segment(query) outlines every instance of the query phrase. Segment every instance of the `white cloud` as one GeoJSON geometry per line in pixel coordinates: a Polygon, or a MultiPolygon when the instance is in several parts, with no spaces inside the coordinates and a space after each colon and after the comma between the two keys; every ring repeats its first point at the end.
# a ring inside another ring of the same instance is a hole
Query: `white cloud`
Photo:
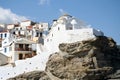
{"type": "Polygon", "coordinates": [[[65,14],[69,14],[67,12],[62,9],[59,9],[59,10],[62,15],[65,14]]]}
{"type": "Polygon", "coordinates": [[[50,0],[40,0],[39,4],[42,5],[51,3],[50,2],[50,0]]]}
{"type": "Polygon", "coordinates": [[[9,9],[5,9],[1,7],[0,8],[0,23],[14,23],[19,22],[24,20],[28,20],[27,19],[25,16],[21,16],[14,13],[9,9]]]}

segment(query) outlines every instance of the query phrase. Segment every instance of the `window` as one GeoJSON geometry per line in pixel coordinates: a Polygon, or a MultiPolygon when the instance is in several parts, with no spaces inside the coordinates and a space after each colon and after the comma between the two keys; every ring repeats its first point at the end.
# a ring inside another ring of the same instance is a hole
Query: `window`
{"type": "Polygon", "coordinates": [[[40,36],[39,35],[38,31],[36,34],[36,37],[40,36]]]}
{"type": "Polygon", "coordinates": [[[15,29],[18,30],[18,28],[15,29]]]}
{"type": "Polygon", "coordinates": [[[2,47],[2,43],[0,43],[0,47],[2,47]]]}
{"type": "Polygon", "coordinates": [[[23,48],[29,48],[29,44],[25,44],[24,43],[23,48]]]}
{"type": "Polygon", "coordinates": [[[20,31],[18,33],[20,36],[20,31]]]}
{"type": "Polygon", "coordinates": [[[19,44],[19,47],[22,48],[23,48],[23,44],[19,44]]]}
{"type": "Polygon", "coordinates": [[[4,52],[6,53],[7,52],[7,48],[4,48],[4,52]]]}
{"type": "Polygon", "coordinates": [[[19,54],[19,60],[23,59],[23,54],[19,54]]]}
{"type": "Polygon", "coordinates": [[[40,26],[43,27],[43,25],[40,26]]]}
{"type": "Polygon", "coordinates": [[[22,30],[22,28],[19,29],[22,30]]]}
{"type": "Polygon", "coordinates": [[[58,29],[59,30],[60,30],[59,26],[58,29]]]}
{"type": "Polygon", "coordinates": [[[3,36],[3,34],[1,34],[1,39],[3,36]]]}
{"type": "Polygon", "coordinates": [[[40,37],[42,37],[42,31],[40,34],[40,37]]]}
{"type": "Polygon", "coordinates": [[[12,33],[15,34],[15,32],[12,33]]]}
{"type": "Polygon", "coordinates": [[[53,38],[53,33],[52,36],[53,38]]]}
{"type": "Polygon", "coordinates": [[[7,34],[5,33],[4,37],[7,37],[7,34]]]}

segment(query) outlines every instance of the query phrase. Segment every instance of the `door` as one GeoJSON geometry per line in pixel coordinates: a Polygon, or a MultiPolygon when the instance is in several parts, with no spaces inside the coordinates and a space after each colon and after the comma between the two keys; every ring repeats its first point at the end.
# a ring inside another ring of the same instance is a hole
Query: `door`
{"type": "Polygon", "coordinates": [[[23,59],[23,54],[19,54],[19,60],[23,59]]]}

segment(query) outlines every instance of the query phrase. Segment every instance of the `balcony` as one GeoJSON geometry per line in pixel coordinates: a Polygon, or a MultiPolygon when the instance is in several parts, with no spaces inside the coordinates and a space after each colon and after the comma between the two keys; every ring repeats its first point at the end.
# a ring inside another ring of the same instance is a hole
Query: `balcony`
{"type": "Polygon", "coordinates": [[[30,48],[15,48],[15,51],[32,51],[32,49],[30,48]]]}

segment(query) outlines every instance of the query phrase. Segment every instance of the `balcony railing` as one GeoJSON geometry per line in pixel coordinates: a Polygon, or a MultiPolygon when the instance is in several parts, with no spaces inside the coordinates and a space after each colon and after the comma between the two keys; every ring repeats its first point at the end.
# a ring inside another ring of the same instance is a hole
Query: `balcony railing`
{"type": "Polygon", "coordinates": [[[15,48],[15,51],[32,51],[32,49],[30,48],[15,48]]]}

